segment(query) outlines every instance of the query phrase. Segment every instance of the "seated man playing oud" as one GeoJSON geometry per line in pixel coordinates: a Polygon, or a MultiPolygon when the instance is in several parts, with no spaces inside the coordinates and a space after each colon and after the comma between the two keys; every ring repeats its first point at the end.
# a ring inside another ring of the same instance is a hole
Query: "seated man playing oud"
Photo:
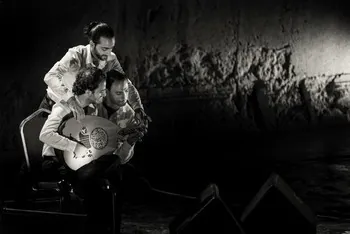
{"type": "MultiPolygon", "coordinates": [[[[101,186],[101,179],[107,178],[117,189],[119,184],[119,165],[126,162],[132,157],[135,143],[143,136],[142,132],[136,131],[122,138],[113,154],[104,155],[76,170],[71,170],[68,166],[63,166],[67,172],[65,175],[67,180],[71,182],[76,193],[84,199],[88,214],[86,233],[108,233],[107,231],[111,222],[112,207],[110,194],[106,193],[101,186]]],[[[77,152],[82,152],[88,150],[85,146],[58,133],[61,126],[67,116],[73,116],[68,104],[64,103],[55,103],[53,108],[40,133],[40,140],[45,143],[42,156],[55,158],[58,152],[64,151],[77,152]]],[[[97,106],[102,105],[103,100],[106,95],[106,77],[100,69],[94,67],[90,67],[80,71],[78,74],[72,90],[81,108],[85,110],[87,115],[99,115],[100,108],[91,109],[89,114],[87,107],[92,104],[97,106]]],[[[117,201],[116,210],[116,231],[120,232],[120,205],[117,201]]],[[[126,122],[132,122],[134,117],[134,112],[128,115],[129,121],[123,118],[119,122],[117,115],[115,120],[117,124],[124,126],[126,122]]]]}

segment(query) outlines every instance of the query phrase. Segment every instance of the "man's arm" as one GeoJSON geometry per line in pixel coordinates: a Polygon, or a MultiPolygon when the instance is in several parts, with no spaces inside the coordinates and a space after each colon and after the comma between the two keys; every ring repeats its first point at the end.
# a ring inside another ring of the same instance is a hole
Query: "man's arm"
{"type": "Polygon", "coordinates": [[[128,78],[129,91],[129,95],[128,99],[131,106],[134,110],[140,109],[144,109],[142,104],[140,96],[138,90],[136,88],[128,78]]]}
{"type": "MultiPolygon", "coordinates": [[[[134,149],[136,142],[140,140],[143,136],[144,135],[140,132],[138,131],[134,131],[124,136],[124,133],[121,133],[121,141],[119,146],[114,153],[115,154],[119,156],[122,165],[126,163],[133,157],[134,153],[134,149]]],[[[126,120],[125,128],[120,129],[119,133],[126,129],[135,127],[137,126],[137,122],[135,119],[135,113],[133,109],[128,105],[125,105],[123,109],[125,119],[119,119],[119,121],[122,121],[126,120]]]]}
{"type": "Polygon", "coordinates": [[[44,81],[59,100],[55,100],[56,102],[63,103],[68,103],[69,107],[73,113],[74,117],[79,120],[85,117],[85,115],[83,110],[77,103],[73,93],[72,92],[72,87],[68,87],[64,85],[63,81],[63,77],[68,71],[74,72],[78,71],[81,65],[79,58],[79,50],[75,50],[71,48],[59,62],[57,62],[45,76],[44,81]]]}
{"type": "Polygon", "coordinates": [[[67,110],[60,104],[55,104],[52,109],[51,113],[44,124],[39,137],[40,141],[54,148],[61,150],[67,150],[73,152],[77,146],[77,142],[72,141],[65,137],[57,133],[57,131],[62,121],[63,117],[69,113],[69,110],[67,110]]]}
{"type": "Polygon", "coordinates": [[[60,61],[55,64],[45,76],[44,79],[45,82],[48,86],[55,94],[59,99],[60,103],[62,101],[67,102],[73,95],[72,91],[67,87],[64,84],[62,80],[63,77],[68,71],[77,70],[79,69],[80,65],[79,59],[77,53],[71,49],[68,50],[68,51],[60,61]]]}

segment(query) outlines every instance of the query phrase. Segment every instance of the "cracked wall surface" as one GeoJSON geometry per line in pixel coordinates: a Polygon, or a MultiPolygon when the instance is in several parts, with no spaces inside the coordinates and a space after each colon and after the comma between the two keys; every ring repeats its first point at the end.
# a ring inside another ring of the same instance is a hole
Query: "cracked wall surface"
{"type": "MultiPolygon", "coordinates": [[[[270,122],[267,130],[284,130],[324,122],[347,121],[347,84],[338,85],[337,80],[349,71],[348,65],[347,20],[343,12],[341,3],[327,4],[314,1],[269,1],[265,2],[249,1],[237,1],[233,3],[229,1],[176,1],[163,5],[161,0],[147,2],[148,12],[153,12],[155,18],[144,18],[143,39],[137,46],[139,57],[135,59],[125,50],[124,55],[129,59],[130,74],[138,84],[145,100],[153,101],[158,99],[188,97],[201,99],[209,98],[208,105],[213,107],[212,112],[224,115],[228,125],[237,126],[247,129],[266,129],[266,125],[257,122],[270,122]],[[162,35],[156,30],[159,25],[162,29],[167,22],[167,33],[162,35]],[[171,15],[175,10],[177,17],[164,18],[167,12],[171,15]],[[327,84],[333,79],[332,85],[327,84]],[[264,81],[258,85],[258,81],[264,81]],[[257,90],[253,92],[255,86],[257,90]]],[[[142,15],[130,12],[127,18],[130,23],[137,14],[138,21],[142,21],[142,15]]],[[[121,33],[122,39],[126,35],[137,33],[127,30],[121,33]]],[[[137,5],[139,1],[133,1],[132,5],[137,5]]]]}
{"type": "Polygon", "coordinates": [[[213,100],[217,100],[211,111],[216,112],[222,110],[221,115],[227,115],[231,126],[243,125],[242,128],[259,129],[257,117],[251,113],[262,107],[264,113],[270,112],[268,118],[274,119],[275,123],[271,130],[285,130],[327,120],[335,122],[339,121],[346,121],[349,103],[349,87],[346,74],[311,76],[310,77],[297,75],[295,71],[295,66],[291,63],[292,55],[291,45],[286,45],[281,48],[271,48],[252,46],[248,44],[242,45],[237,49],[223,56],[219,51],[213,52],[207,52],[201,48],[177,44],[167,56],[161,56],[158,50],[152,49],[141,64],[135,67],[134,74],[140,81],[139,88],[144,100],[154,101],[160,99],[170,99],[174,101],[180,98],[207,99],[210,106],[213,100]],[[259,99],[258,107],[251,107],[251,99],[259,99]],[[253,92],[255,86],[258,90],[263,88],[262,93],[259,97],[253,92]],[[259,88],[258,81],[265,86],[259,88]],[[337,81],[342,77],[344,81],[337,81]]]}

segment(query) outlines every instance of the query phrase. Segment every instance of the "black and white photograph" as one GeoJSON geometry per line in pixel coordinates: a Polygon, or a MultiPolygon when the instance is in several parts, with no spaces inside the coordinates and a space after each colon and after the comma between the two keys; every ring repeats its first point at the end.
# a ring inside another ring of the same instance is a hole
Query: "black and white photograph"
{"type": "Polygon", "coordinates": [[[350,6],[346,0],[101,0],[0,0],[0,204],[0,234],[36,233],[55,234],[252,234],[260,233],[281,234],[350,234],[350,6]]]}

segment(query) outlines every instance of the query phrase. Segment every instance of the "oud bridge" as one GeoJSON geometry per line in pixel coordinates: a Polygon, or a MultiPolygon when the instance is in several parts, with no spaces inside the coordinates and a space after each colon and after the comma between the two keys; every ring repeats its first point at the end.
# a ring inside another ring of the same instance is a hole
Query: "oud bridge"
{"type": "Polygon", "coordinates": [[[88,157],[92,157],[93,156],[92,152],[93,153],[91,149],[88,149],[85,155],[82,156],[82,158],[85,158],[87,156],[88,157]]]}
{"type": "Polygon", "coordinates": [[[74,154],[73,158],[78,159],[78,158],[82,158],[89,157],[89,158],[93,156],[93,151],[90,149],[88,149],[85,153],[85,154],[80,155],[80,156],[75,153],[77,152],[73,152],[74,154]]]}

